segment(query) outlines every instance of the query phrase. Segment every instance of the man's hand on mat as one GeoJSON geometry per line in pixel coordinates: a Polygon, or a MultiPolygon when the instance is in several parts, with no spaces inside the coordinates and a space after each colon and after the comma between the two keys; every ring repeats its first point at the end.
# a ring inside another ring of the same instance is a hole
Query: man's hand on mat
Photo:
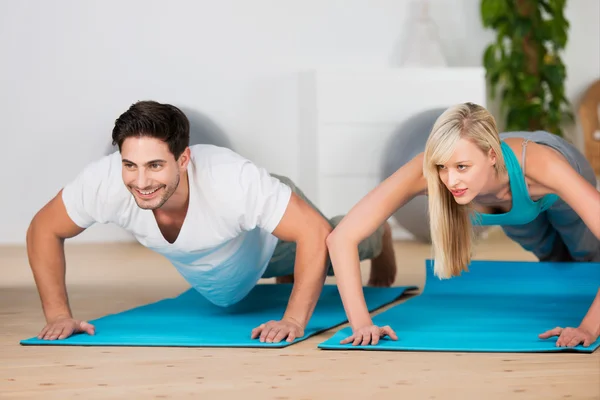
{"type": "Polygon", "coordinates": [[[50,322],[45,326],[37,337],[39,339],[51,340],[64,339],[75,333],[87,333],[94,336],[95,331],[95,327],[87,322],[73,319],[69,317],[60,317],[50,322]]]}
{"type": "Polygon", "coordinates": [[[587,347],[594,343],[598,336],[593,334],[592,332],[582,327],[574,328],[568,327],[564,328],[560,327],[555,328],[547,331],[539,335],[539,338],[546,339],[551,337],[558,336],[556,344],[557,347],[574,347],[582,343],[584,347],[587,347]]]}
{"type": "Polygon", "coordinates": [[[342,344],[346,344],[352,342],[352,346],[361,345],[377,345],[381,337],[389,336],[393,340],[399,339],[393,329],[389,326],[379,327],[375,325],[369,325],[354,331],[352,335],[345,339],[340,342],[342,344]]]}
{"type": "Polygon", "coordinates": [[[270,321],[257,327],[252,330],[251,337],[253,339],[259,338],[260,342],[273,343],[278,343],[287,338],[287,342],[292,342],[297,338],[304,336],[304,328],[294,320],[285,318],[279,321],[270,321]]]}

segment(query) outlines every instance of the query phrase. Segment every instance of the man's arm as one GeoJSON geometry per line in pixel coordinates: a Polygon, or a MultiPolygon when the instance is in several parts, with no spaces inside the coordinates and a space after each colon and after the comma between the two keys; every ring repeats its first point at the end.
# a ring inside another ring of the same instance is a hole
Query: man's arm
{"type": "Polygon", "coordinates": [[[65,281],[65,265],[64,240],[80,234],[84,229],[75,224],[68,216],[62,198],[62,190],[35,215],[28,229],[26,239],[29,262],[39,293],[47,325],[40,336],[50,339],[55,339],[62,335],[63,325],[54,338],[54,330],[50,328],[59,321],[66,320],[72,321],[72,315],[69,305],[65,281]]]}
{"type": "Polygon", "coordinates": [[[324,218],[314,209],[293,192],[289,203],[281,220],[273,232],[275,236],[282,240],[296,243],[296,254],[294,272],[294,284],[287,308],[282,319],[280,326],[267,327],[263,324],[253,332],[253,338],[260,334],[260,339],[269,342],[278,342],[286,337],[291,342],[297,337],[286,323],[300,327],[302,332],[310,319],[322,290],[326,275],[327,263],[327,253],[326,238],[332,229],[328,221],[324,218]]]}

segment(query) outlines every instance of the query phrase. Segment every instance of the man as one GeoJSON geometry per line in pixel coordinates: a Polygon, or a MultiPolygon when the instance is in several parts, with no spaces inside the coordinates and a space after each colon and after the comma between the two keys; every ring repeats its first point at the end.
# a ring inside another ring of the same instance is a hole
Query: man
{"type": "MultiPolygon", "coordinates": [[[[47,324],[37,337],[50,340],[63,339],[77,332],[94,333],[94,327],[87,322],[75,319],[70,310],[65,282],[64,240],[76,236],[95,223],[114,223],[131,233],[143,245],[165,256],[196,290],[214,304],[225,307],[240,301],[250,292],[260,278],[277,277],[278,282],[295,282],[283,319],[262,324],[251,332],[251,336],[267,342],[291,341],[302,336],[319,297],[326,274],[332,272],[326,246],[326,237],[341,217],[328,221],[289,179],[272,175],[229,149],[208,145],[189,146],[189,121],[177,107],[144,100],[133,105],[115,121],[112,138],[120,150],[90,164],[35,215],[27,232],[27,247],[29,260],[38,289],[47,324]]],[[[396,268],[389,227],[385,225],[361,243],[358,250],[362,259],[373,259],[370,284],[389,286],[395,278],[396,268]]]]}

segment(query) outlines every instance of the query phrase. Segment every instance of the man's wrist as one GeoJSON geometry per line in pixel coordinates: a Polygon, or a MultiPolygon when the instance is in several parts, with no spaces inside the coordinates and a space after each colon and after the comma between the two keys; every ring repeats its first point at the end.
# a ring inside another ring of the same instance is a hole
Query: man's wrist
{"type": "Polygon", "coordinates": [[[61,311],[63,312],[59,312],[47,313],[46,321],[49,323],[55,322],[62,319],[70,319],[72,318],[72,314],[70,312],[66,311],[61,311]]]}
{"type": "Polygon", "coordinates": [[[600,321],[583,321],[579,327],[579,328],[584,330],[593,335],[597,338],[600,336],[600,321]]]}
{"type": "Polygon", "coordinates": [[[282,319],[282,320],[290,322],[304,329],[307,323],[305,318],[299,318],[296,316],[285,314],[284,315],[282,319]]]}
{"type": "Polygon", "coordinates": [[[351,322],[350,325],[353,331],[356,331],[362,328],[373,325],[373,323],[369,315],[367,313],[367,316],[359,319],[355,322],[351,322]]]}

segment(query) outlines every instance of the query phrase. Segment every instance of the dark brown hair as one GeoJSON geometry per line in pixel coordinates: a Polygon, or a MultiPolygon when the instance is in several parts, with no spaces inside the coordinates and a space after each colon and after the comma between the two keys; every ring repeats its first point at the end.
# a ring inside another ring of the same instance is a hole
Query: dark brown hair
{"type": "Polygon", "coordinates": [[[112,133],[113,145],[118,145],[120,151],[123,143],[126,138],[147,136],[162,140],[168,145],[170,151],[174,156],[176,160],[189,145],[190,136],[189,129],[189,120],[181,110],[174,106],[169,104],[162,104],[155,101],[140,101],[134,104],[115,121],[115,125],[112,133]]]}

